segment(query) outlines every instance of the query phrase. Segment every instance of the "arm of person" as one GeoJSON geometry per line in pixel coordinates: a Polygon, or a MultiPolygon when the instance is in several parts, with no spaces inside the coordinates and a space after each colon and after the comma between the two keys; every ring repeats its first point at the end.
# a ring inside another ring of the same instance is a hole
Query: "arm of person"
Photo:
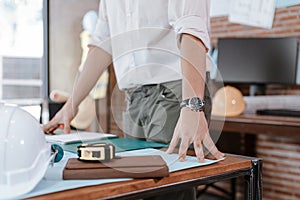
{"type": "MultiPolygon", "coordinates": [[[[217,160],[225,156],[217,149],[209,134],[208,125],[203,111],[197,112],[191,110],[185,107],[181,109],[181,113],[174,132],[169,148],[167,152],[172,153],[181,139],[179,150],[179,160],[184,162],[189,145],[193,143],[195,152],[197,157],[200,162],[204,162],[204,146],[217,160]]],[[[204,95],[206,74],[206,55],[207,49],[200,39],[188,34],[183,34],[179,45],[181,57],[182,77],[182,99],[188,99],[192,97],[198,97],[203,99],[204,95]]]]}
{"type": "Polygon", "coordinates": [[[44,133],[52,133],[59,127],[63,126],[65,134],[70,132],[70,123],[77,113],[78,107],[81,102],[89,93],[96,83],[99,77],[112,62],[112,56],[108,53],[99,47],[91,46],[88,53],[83,69],[80,74],[77,80],[74,84],[72,92],[70,96],[67,101],[63,107],[54,117],[50,122],[43,126],[44,133]]]}

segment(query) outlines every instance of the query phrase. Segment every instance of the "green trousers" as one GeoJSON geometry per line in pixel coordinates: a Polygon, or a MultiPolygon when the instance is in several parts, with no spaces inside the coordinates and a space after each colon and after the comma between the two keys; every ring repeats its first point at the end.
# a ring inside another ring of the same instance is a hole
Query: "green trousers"
{"type": "MultiPolygon", "coordinates": [[[[123,114],[123,129],[125,137],[165,143],[169,143],[171,141],[174,130],[180,114],[180,103],[182,100],[182,81],[174,81],[160,84],[142,86],[134,89],[126,90],[125,94],[126,98],[126,110],[123,114]]],[[[143,199],[146,200],[191,200],[196,199],[196,188],[189,188],[184,190],[168,193],[154,197],[143,199]]],[[[204,110],[207,121],[210,122],[211,106],[211,99],[208,87],[209,73],[207,73],[205,92],[204,96],[205,104],[205,110],[204,110]]]]}
{"type": "MultiPolygon", "coordinates": [[[[152,85],[145,85],[134,89],[126,90],[125,94],[126,98],[126,109],[123,113],[123,130],[126,137],[165,143],[170,143],[180,112],[180,103],[182,100],[182,81],[173,81],[165,83],[152,85]]],[[[205,104],[205,114],[208,124],[210,120],[211,108],[211,99],[208,87],[209,73],[207,73],[205,92],[204,96],[205,104]]]]}
{"type": "MultiPolygon", "coordinates": [[[[160,84],[142,86],[137,88],[128,90],[125,92],[126,100],[126,110],[123,114],[123,125],[125,137],[165,143],[167,144],[171,141],[174,130],[180,114],[180,103],[182,100],[182,81],[174,81],[160,84]]],[[[196,199],[196,188],[187,188],[187,189],[159,195],[149,198],[143,200],[191,200],[196,199]]],[[[207,74],[204,97],[205,103],[205,110],[204,110],[207,121],[210,122],[211,104],[212,106],[211,99],[208,87],[209,74],[207,74]]]]}

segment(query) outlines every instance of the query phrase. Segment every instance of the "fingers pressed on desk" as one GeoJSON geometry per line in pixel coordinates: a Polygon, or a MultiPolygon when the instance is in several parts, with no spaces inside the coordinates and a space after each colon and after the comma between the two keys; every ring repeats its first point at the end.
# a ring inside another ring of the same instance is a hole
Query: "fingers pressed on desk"
{"type": "Polygon", "coordinates": [[[190,143],[187,139],[183,138],[180,145],[179,152],[179,161],[185,161],[187,151],[190,144],[190,143]]]}
{"type": "Polygon", "coordinates": [[[203,146],[201,140],[199,140],[201,141],[197,140],[195,141],[194,142],[194,150],[196,155],[199,162],[204,162],[204,155],[203,146]]]}
{"type": "Polygon", "coordinates": [[[59,126],[50,122],[47,124],[43,125],[43,131],[48,134],[53,134],[53,133],[58,127],[59,126]]]}
{"type": "Polygon", "coordinates": [[[207,149],[216,159],[220,159],[224,157],[224,154],[220,152],[217,148],[215,144],[209,135],[208,133],[204,138],[203,143],[204,141],[204,144],[207,149]]]}
{"type": "Polygon", "coordinates": [[[180,138],[179,131],[179,125],[178,122],[175,128],[173,136],[169,145],[169,147],[166,152],[166,153],[170,154],[173,153],[176,147],[179,142],[180,138]]]}

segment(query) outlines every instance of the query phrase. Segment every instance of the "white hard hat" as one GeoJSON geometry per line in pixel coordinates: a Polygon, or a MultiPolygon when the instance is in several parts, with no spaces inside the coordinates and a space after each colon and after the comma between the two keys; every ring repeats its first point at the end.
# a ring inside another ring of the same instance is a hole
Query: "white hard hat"
{"type": "Polygon", "coordinates": [[[1,123],[0,132],[0,199],[16,198],[18,196],[31,191],[39,182],[43,177],[48,167],[49,163],[53,158],[54,155],[51,154],[51,145],[46,142],[44,134],[39,123],[32,115],[18,107],[5,105],[0,103],[0,119],[1,123]]]}
{"type": "Polygon", "coordinates": [[[231,86],[227,86],[220,88],[216,93],[213,99],[212,110],[212,115],[217,116],[221,116],[225,117],[234,116],[240,115],[245,110],[246,106],[242,93],[236,88],[231,86]]]}

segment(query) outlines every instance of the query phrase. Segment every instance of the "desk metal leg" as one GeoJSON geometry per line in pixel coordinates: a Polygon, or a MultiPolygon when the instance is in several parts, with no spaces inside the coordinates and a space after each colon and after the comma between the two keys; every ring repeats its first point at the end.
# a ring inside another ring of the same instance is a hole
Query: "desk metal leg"
{"type": "Polygon", "coordinates": [[[236,180],[238,179],[234,178],[232,179],[231,180],[231,188],[232,200],[235,200],[236,198],[236,180]]]}
{"type": "Polygon", "coordinates": [[[246,192],[245,199],[252,200],[261,200],[262,198],[262,160],[258,159],[259,160],[252,160],[252,167],[249,175],[246,175],[245,177],[247,184],[246,192]]]}

